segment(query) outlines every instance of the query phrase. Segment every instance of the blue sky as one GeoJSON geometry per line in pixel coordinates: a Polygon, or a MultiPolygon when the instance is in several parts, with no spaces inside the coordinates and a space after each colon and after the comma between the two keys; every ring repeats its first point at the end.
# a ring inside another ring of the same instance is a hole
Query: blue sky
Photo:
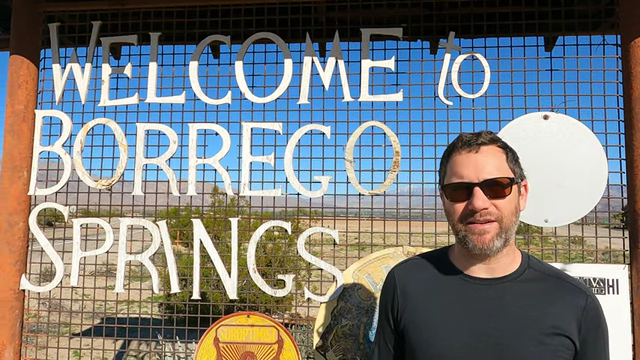
{"type": "MultiPolygon", "coordinates": [[[[132,106],[96,107],[100,95],[101,49],[97,47],[87,104],[81,107],[73,76],[66,82],[64,100],[56,106],[54,100],[50,51],[44,51],[41,108],[61,110],[71,116],[74,123],[72,138],[65,147],[70,152],[74,137],[82,125],[97,117],[106,117],[116,121],[126,134],[130,149],[125,180],[133,179],[135,122],[167,124],[178,133],[180,145],[170,164],[180,178],[187,179],[187,160],[188,122],[216,122],[232,133],[232,148],[221,163],[229,169],[234,188],[239,188],[240,164],[241,122],[283,122],[283,135],[277,135],[272,131],[255,131],[253,155],[265,155],[275,151],[276,167],[259,163],[252,164],[253,189],[281,187],[289,193],[283,165],[284,148],[291,133],[309,122],[331,126],[331,140],[319,133],[303,137],[293,163],[301,182],[313,191],[320,186],[312,176],[323,175],[333,176],[330,193],[353,193],[354,189],[348,184],[344,167],[344,146],[352,132],[365,121],[374,120],[382,121],[397,134],[403,149],[401,171],[396,182],[397,187],[418,186],[435,183],[438,160],[447,143],[460,132],[487,129],[498,131],[512,119],[530,112],[555,110],[579,119],[596,133],[610,158],[610,183],[621,184],[625,181],[619,172],[623,164],[620,160],[624,150],[620,120],[622,115],[618,40],[614,37],[561,37],[552,53],[545,52],[541,38],[455,39],[463,52],[476,51],[488,59],[492,71],[491,84],[486,94],[474,100],[458,97],[448,79],[445,92],[454,105],[448,107],[438,99],[436,90],[444,53],[442,47],[435,56],[429,54],[429,43],[399,41],[373,42],[371,48],[372,61],[396,57],[396,71],[372,69],[371,94],[392,93],[403,90],[403,102],[357,102],[360,91],[360,42],[342,42],[342,51],[346,61],[351,96],[357,101],[345,103],[336,69],[329,92],[325,91],[314,67],[308,105],[297,105],[304,44],[287,44],[293,56],[294,74],[288,90],[280,99],[266,104],[254,104],[244,98],[238,88],[232,67],[240,45],[221,47],[220,59],[213,59],[208,49],[201,58],[200,81],[208,96],[217,99],[231,89],[233,101],[231,105],[212,106],[199,100],[191,89],[187,73],[188,63],[195,46],[165,46],[160,49],[159,95],[168,96],[186,91],[187,103],[180,105],[140,104],[132,106]]],[[[366,188],[376,187],[384,181],[392,156],[390,143],[380,130],[370,130],[361,137],[355,153],[360,180],[366,188]]],[[[251,46],[244,60],[247,82],[256,96],[263,96],[274,91],[281,78],[283,57],[275,45],[258,45],[251,46]]],[[[110,98],[123,98],[138,92],[141,98],[146,97],[146,82],[149,46],[124,48],[121,62],[111,59],[112,67],[134,64],[133,79],[112,75],[110,98]]],[[[86,169],[103,178],[111,177],[118,156],[110,132],[96,126],[89,138],[84,152],[86,169]]],[[[483,73],[479,61],[467,61],[462,64],[460,79],[466,92],[473,93],[480,89],[483,73]]],[[[147,157],[156,156],[167,149],[167,137],[149,136],[145,150],[147,157]]],[[[209,134],[200,141],[199,155],[213,156],[221,146],[219,137],[209,134]]],[[[45,125],[45,142],[54,140],[59,128],[54,120],[45,125]]],[[[208,166],[206,171],[199,171],[198,179],[220,182],[221,178],[208,166]]],[[[146,179],[167,179],[155,166],[147,166],[146,179]]],[[[61,49],[62,65],[67,63],[71,51],[61,49]]],[[[6,73],[6,53],[0,59],[0,68],[6,73]]],[[[84,63],[86,49],[79,51],[80,62],[84,63]]],[[[454,51],[452,60],[460,53],[454,51]]],[[[149,41],[142,36],[139,42],[149,41]]]]}

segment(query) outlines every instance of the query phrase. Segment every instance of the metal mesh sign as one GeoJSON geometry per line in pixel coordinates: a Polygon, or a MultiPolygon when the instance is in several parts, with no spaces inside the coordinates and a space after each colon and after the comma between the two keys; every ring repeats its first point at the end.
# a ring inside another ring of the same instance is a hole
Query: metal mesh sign
{"type": "MultiPolygon", "coordinates": [[[[608,171],[606,188],[600,202],[569,224],[550,228],[521,224],[516,238],[519,247],[547,261],[565,263],[628,263],[628,243],[625,220],[625,178],[619,36],[607,32],[544,37],[541,27],[523,31],[516,20],[485,19],[485,25],[500,24],[513,32],[475,37],[466,26],[482,23],[475,19],[442,18],[437,32],[423,16],[382,21],[366,7],[348,10],[354,24],[344,21],[341,7],[327,7],[320,23],[309,10],[313,3],[281,5],[230,5],[142,10],[48,13],[45,17],[30,192],[34,201],[29,223],[32,236],[28,268],[20,284],[27,292],[23,355],[35,359],[194,356],[196,344],[210,325],[223,316],[240,311],[260,311],[277,320],[290,331],[303,358],[322,356],[314,351],[314,328],[320,306],[339,297],[345,269],[371,254],[397,247],[437,248],[454,242],[439,199],[437,172],[440,157],[447,144],[461,132],[488,130],[498,132],[521,115],[539,112],[559,113],[577,120],[595,134],[605,152],[608,171]]],[[[338,357],[338,349],[324,343],[326,358],[338,357]]],[[[578,29],[577,20],[566,20],[567,29],[578,29]]],[[[602,13],[593,12],[589,21],[600,22],[602,13]]],[[[375,283],[361,295],[376,291],[375,283]]]]}

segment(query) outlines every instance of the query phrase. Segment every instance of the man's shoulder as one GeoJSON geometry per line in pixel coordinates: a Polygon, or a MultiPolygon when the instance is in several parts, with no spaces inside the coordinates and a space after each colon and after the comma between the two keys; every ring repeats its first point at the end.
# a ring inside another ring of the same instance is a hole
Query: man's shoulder
{"type": "Polygon", "coordinates": [[[586,296],[595,298],[595,296],[586,285],[565,272],[552,265],[541,260],[529,254],[529,268],[533,271],[534,275],[543,280],[551,286],[562,289],[565,293],[571,293],[578,296],[586,296]]]}
{"type": "Polygon", "coordinates": [[[391,270],[395,275],[400,276],[412,274],[416,274],[416,271],[428,271],[428,269],[436,269],[440,267],[445,266],[448,261],[448,250],[450,246],[443,247],[431,250],[415,255],[403,260],[394,266],[391,270]]]}

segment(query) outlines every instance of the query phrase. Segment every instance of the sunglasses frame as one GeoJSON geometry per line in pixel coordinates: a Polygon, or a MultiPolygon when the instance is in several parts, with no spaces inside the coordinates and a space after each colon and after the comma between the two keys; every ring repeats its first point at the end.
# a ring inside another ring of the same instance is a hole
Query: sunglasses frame
{"type": "Polygon", "coordinates": [[[458,203],[467,201],[471,198],[473,191],[475,187],[479,187],[483,193],[487,198],[491,200],[502,199],[507,197],[511,195],[513,186],[522,182],[522,180],[518,178],[514,177],[503,176],[501,177],[497,177],[484,180],[480,182],[456,182],[445,184],[441,186],[441,190],[444,197],[449,201],[458,203]],[[509,179],[510,185],[505,184],[505,190],[507,185],[511,189],[508,194],[503,197],[490,197],[485,191],[482,187],[482,185],[490,181],[494,181],[498,179],[509,179]],[[463,184],[470,186],[469,196],[465,200],[457,201],[453,201],[449,199],[445,190],[448,187],[452,185],[460,185],[463,184]]]}

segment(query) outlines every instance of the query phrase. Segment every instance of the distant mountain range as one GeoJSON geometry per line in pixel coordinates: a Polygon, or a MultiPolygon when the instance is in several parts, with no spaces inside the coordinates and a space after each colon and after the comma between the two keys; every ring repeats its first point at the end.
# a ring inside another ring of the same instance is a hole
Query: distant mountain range
{"type": "MultiPolygon", "coordinates": [[[[425,217],[424,214],[432,214],[426,218],[432,217],[435,213],[441,214],[442,208],[437,188],[414,186],[401,187],[378,196],[350,195],[326,195],[320,198],[309,199],[301,196],[291,195],[276,197],[250,197],[251,206],[269,211],[277,211],[296,208],[303,208],[339,214],[345,214],[355,211],[380,216],[388,215],[394,217],[404,214],[410,217],[425,217]]],[[[121,180],[112,187],[111,191],[91,189],[79,179],[75,171],[72,171],[70,181],[56,194],[37,198],[37,202],[51,201],[80,208],[103,209],[115,208],[125,212],[152,212],[157,208],[191,205],[199,207],[208,205],[210,200],[209,194],[213,191],[214,183],[200,182],[196,184],[197,196],[173,196],[170,191],[168,181],[143,181],[144,196],[132,196],[133,181],[121,180]]],[[[626,190],[619,186],[608,186],[603,197],[594,210],[598,212],[619,212],[626,201],[626,190]]],[[[42,162],[38,175],[39,187],[49,182],[52,186],[61,177],[63,170],[61,163],[55,162],[42,162]]],[[[185,194],[187,190],[187,180],[178,180],[179,193],[185,194]]],[[[0,157],[0,169],[3,161],[0,157]]],[[[233,193],[238,193],[236,188],[233,193]]]]}

